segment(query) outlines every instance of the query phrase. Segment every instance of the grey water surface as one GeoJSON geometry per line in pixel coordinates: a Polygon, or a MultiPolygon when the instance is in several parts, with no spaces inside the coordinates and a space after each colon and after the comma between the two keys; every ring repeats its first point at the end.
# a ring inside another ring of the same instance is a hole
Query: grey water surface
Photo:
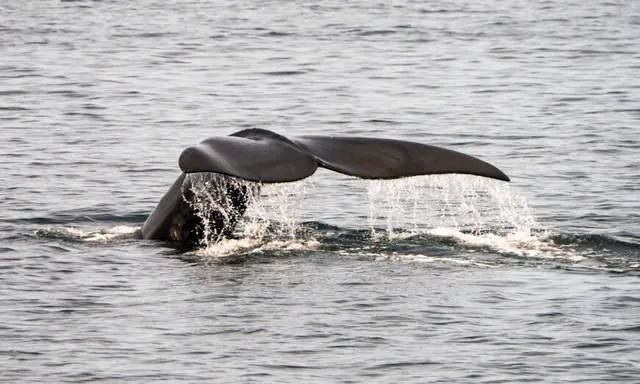
{"type": "Polygon", "coordinates": [[[0,1],[0,382],[76,382],[369,383],[640,382],[640,2],[636,1],[299,1],[0,1]],[[161,242],[139,240],[138,228],[179,173],[177,159],[183,148],[210,137],[250,127],[269,129],[287,136],[312,134],[390,137],[442,146],[478,156],[502,169],[513,179],[510,184],[459,176],[426,177],[392,182],[367,182],[322,170],[301,185],[264,187],[264,206],[253,207],[236,238],[189,252],[161,242]]]}

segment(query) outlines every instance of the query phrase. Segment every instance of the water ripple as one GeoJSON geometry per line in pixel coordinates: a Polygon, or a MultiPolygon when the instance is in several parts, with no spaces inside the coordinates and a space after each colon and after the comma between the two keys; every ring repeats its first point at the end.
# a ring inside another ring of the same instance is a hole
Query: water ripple
{"type": "Polygon", "coordinates": [[[638,376],[637,284],[640,270],[638,127],[640,87],[634,83],[638,70],[638,6],[632,1],[514,3],[471,0],[466,2],[280,2],[125,2],[66,0],[58,2],[4,2],[0,7],[0,79],[0,176],[0,288],[0,380],[4,382],[82,381],[291,382],[636,382],[638,376]],[[246,127],[262,127],[290,136],[317,134],[375,136],[413,140],[470,153],[499,166],[514,180],[508,189],[456,177],[378,185],[319,171],[308,185],[279,193],[229,240],[201,250],[176,249],[172,244],[140,240],[138,229],[178,173],[177,160],[182,149],[212,135],[226,135],[246,127]]]}

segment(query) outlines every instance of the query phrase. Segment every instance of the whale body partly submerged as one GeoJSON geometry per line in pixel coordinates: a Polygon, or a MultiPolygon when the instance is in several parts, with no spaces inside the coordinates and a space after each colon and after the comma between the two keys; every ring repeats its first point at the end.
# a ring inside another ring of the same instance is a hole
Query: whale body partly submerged
{"type": "Polygon", "coordinates": [[[261,184],[292,182],[309,177],[320,167],[365,179],[391,179],[428,174],[468,174],[509,181],[508,176],[494,166],[475,157],[448,149],[414,142],[379,138],[323,136],[301,136],[290,139],[268,130],[258,129],[247,129],[222,137],[212,137],[184,150],[179,159],[179,167],[183,172],[172,185],[142,226],[141,232],[144,239],[168,240],[194,244],[200,243],[205,236],[216,239],[230,236],[246,209],[251,197],[259,194],[261,184]],[[207,204],[196,203],[197,193],[189,174],[198,174],[206,187],[206,194],[210,197],[207,204]]]}

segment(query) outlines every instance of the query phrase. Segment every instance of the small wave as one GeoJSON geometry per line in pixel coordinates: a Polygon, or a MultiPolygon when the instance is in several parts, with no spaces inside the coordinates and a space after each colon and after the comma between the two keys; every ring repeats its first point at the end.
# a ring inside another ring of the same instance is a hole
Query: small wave
{"type": "Polygon", "coordinates": [[[283,37],[296,35],[293,33],[278,31],[269,31],[265,33],[264,32],[263,36],[272,37],[283,37]]]}
{"type": "Polygon", "coordinates": [[[307,73],[307,71],[299,70],[283,70],[279,71],[274,71],[262,72],[263,75],[272,76],[290,76],[301,75],[307,73]]]}
{"type": "Polygon", "coordinates": [[[29,94],[29,92],[28,91],[15,89],[16,90],[8,90],[0,91],[0,96],[7,96],[22,95],[29,94]]]}
{"type": "Polygon", "coordinates": [[[369,36],[386,35],[390,35],[396,33],[396,31],[392,30],[383,29],[381,30],[374,30],[358,31],[357,34],[359,36],[369,36]]]}
{"type": "Polygon", "coordinates": [[[121,215],[106,213],[97,213],[87,214],[82,210],[72,210],[55,213],[45,216],[40,216],[21,218],[14,218],[6,220],[0,219],[0,222],[27,224],[52,225],[67,225],[71,226],[81,223],[122,223],[125,225],[131,223],[143,223],[149,214],[144,212],[121,215]]]}
{"type": "Polygon", "coordinates": [[[131,38],[129,37],[138,38],[158,38],[176,36],[177,34],[173,32],[141,32],[139,33],[133,32],[129,33],[116,33],[110,36],[117,38],[131,38]]]}

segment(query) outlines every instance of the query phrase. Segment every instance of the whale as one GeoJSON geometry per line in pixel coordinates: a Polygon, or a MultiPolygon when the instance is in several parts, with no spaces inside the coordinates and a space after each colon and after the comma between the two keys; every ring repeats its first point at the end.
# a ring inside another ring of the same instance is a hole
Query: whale
{"type": "Polygon", "coordinates": [[[193,245],[203,244],[205,239],[217,241],[231,236],[251,200],[259,195],[261,186],[265,184],[293,182],[304,179],[314,174],[319,167],[363,179],[393,179],[423,175],[446,174],[467,174],[509,182],[510,178],[495,166],[473,156],[449,149],[416,142],[385,138],[311,135],[289,138],[268,130],[257,128],[251,128],[236,132],[228,136],[211,137],[195,145],[184,149],[179,158],[178,163],[181,173],[167,191],[141,227],[142,238],[148,240],[161,240],[193,245]],[[208,198],[201,199],[203,192],[208,198]]]}

